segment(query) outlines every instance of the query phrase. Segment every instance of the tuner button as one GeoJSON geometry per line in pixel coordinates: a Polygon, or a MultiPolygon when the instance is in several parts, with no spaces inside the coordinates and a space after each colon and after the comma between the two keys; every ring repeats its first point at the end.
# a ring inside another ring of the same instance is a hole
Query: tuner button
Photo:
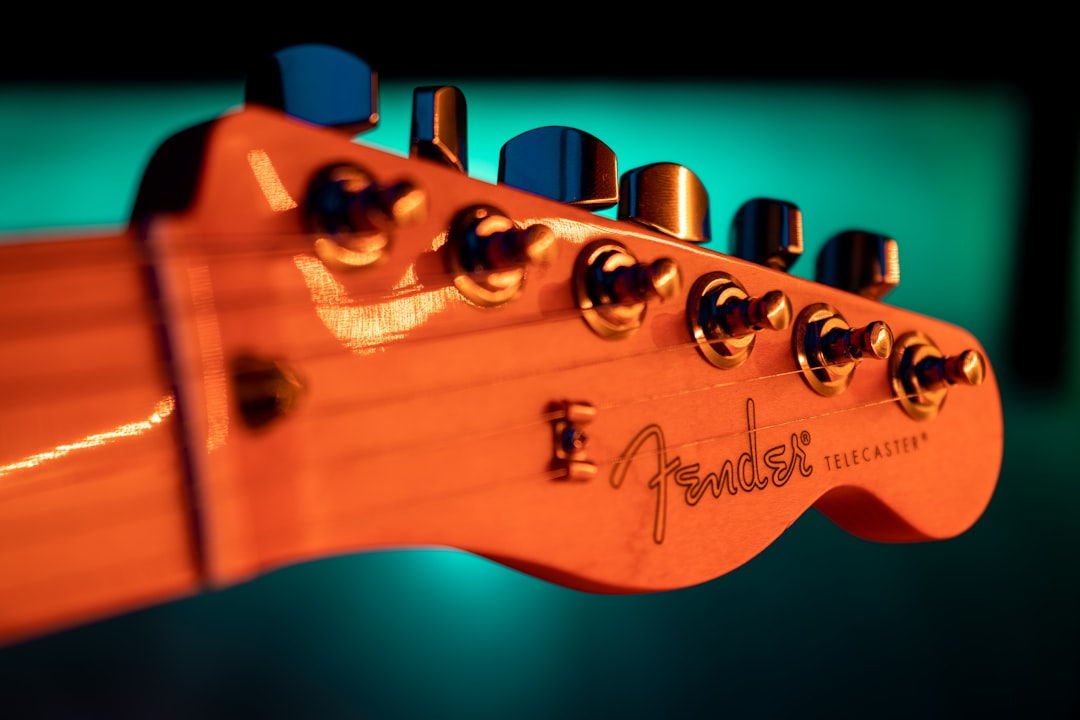
{"type": "Polygon", "coordinates": [[[681,288],[681,272],[675,261],[669,258],[660,258],[651,262],[640,262],[623,244],[613,240],[597,240],[585,247],[579,254],[575,264],[573,284],[577,304],[586,322],[597,334],[607,338],[619,338],[627,336],[642,326],[648,302],[655,300],[663,301],[677,295],[681,288]]]}
{"type": "Polygon", "coordinates": [[[553,261],[557,249],[555,233],[547,225],[539,224],[520,227],[498,208],[478,204],[461,211],[452,221],[445,246],[448,264],[453,275],[455,284],[465,297],[479,305],[492,306],[501,304],[516,297],[523,286],[529,268],[547,266],[553,261]]]}
{"type": "Polygon", "coordinates": [[[831,237],[822,249],[817,259],[817,281],[824,284],[878,300],[882,299],[898,285],[900,280],[898,242],[886,236],[863,231],[847,231],[831,237]]]}
{"type": "Polygon", "coordinates": [[[464,173],[468,171],[467,148],[466,102],[464,95],[458,88],[451,86],[427,86],[414,89],[413,110],[410,140],[410,156],[432,160],[464,173]]]}
{"type": "Polygon", "coordinates": [[[887,359],[892,351],[894,340],[890,327],[881,321],[874,321],[864,327],[858,328],[850,328],[834,327],[820,336],[820,350],[824,364],[831,366],[842,365],[856,362],[864,358],[873,359],[887,359]]]}
{"type": "Polygon", "coordinates": [[[716,366],[726,369],[736,367],[746,361],[753,348],[757,332],[768,330],[783,330],[790,325],[792,314],[791,302],[785,293],[777,290],[771,291],[760,297],[751,297],[742,285],[729,274],[717,271],[705,274],[696,281],[687,298],[687,317],[691,334],[704,358],[716,366]]]}
{"type": "Polygon", "coordinates": [[[618,201],[618,176],[616,155],[607,145],[589,133],[571,127],[547,126],[525,132],[506,142],[501,149],[498,173],[499,183],[569,204],[597,210],[613,207],[618,201]]]}
{"type": "Polygon", "coordinates": [[[788,271],[803,253],[803,237],[801,211],[795,204],[785,201],[757,197],[744,203],[736,213],[731,225],[730,234],[731,253],[735,256],[780,270],[788,271]]]}
{"type": "Polygon", "coordinates": [[[932,418],[938,414],[947,396],[949,388],[956,385],[975,386],[982,383],[986,374],[986,363],[981,353],[971,348],[953,356],[946,356],[927,335],[917,332],[910,332],[901,336],[896,343],[896,348],[890,360],[890,376],[894,394],[904,411],[914,418],[921,420],[932,418]]]}
{"type": "Polygon", "coordinates": [[[974,386],[981,384],[985,376],[985,362],[981,354],[974,350],[966,350],[957,356],[926,358],[915,367],[916,376],[922,386],[932,389],[937,389],[958,384],[974,386]]]}
{"type": "Polygon", "coordinates": [[[618,218],[633,221],[677,239],[695,243],[705,243],[711,239],[711,227],[708,194],[700,180],[686,167],[672,163],[656,163],[627,171],[620,181],[618,218]]]}
{"type": "Polygon", "coordinates": [[[378,88],[377,75],[365,61],[340,48],[319,44],[302,44],[285,48],[267,57],[252,68],[246,80],[245,99],[247,103],[271,106],[299,119],[322,126],[334,127],[353,135],[372,128],[378,123],[378,88]]]}
{"type": "Polygon", "coordinates": [[[865,326],[853,328],[836,309],[824,302],[807,306],[799,315],[792,336],[793,352],[807,384],[821,395],[830,396],[843,392],[851,383],[855,370],[863,360],[885,360],[893,354],[894,338],[890,328],[884,321],[874,321],[865,326]]]}
{"type": "Polygon", "coordinates": [[[310,182],[304,208],[309,231],[317,234],[315,249],[320,258],[332,265],[344,268],[372,265],[383,258],[393,232],[398,226],[417,223],[427,215],[427,194],[406,180],[385,186],[376,183],[370,174],[355,165],[338,164],[323,168],[310,182]]]}

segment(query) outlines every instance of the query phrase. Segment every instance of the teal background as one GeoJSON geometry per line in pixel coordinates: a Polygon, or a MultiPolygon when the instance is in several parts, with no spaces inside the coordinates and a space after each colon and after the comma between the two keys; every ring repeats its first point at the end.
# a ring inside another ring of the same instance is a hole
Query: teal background
{"type": "MultiPolygon", "coordinates": [[[[810,278],[816,249],[833,233],[853,226],[890,234],[901,243],[902,284],[887,302],[953,321],[980,336],[1001,379],[1007,446],[1000,485],[984,517],[959,539],[915,545],[880,545],[852,538],[811,510],[774,544],[743,568],[696,588],[644,596],[595,596],[567,590],[454,551],[422,550],[368,553],[289,567],[238,587],[154,608],[0,650],[0,693],[15,717],[361,717],[365,718],[628,717],[1078,717],[1080,583],[1077,474],[1069,448],[1080,427],[1080,383],[1073,360],[1064,387],[1035,391],[1013,376],[1008,361],[1028,121],[1026,101],[1005,84],[653,82],[457,81],[469,101],[470,174],[493,182],[501,143],[526,129],[551,124],[575,126],[599,136],[618,154],[621,171],[661,159],[690,166],[709,189],[716,251],[726,251],[727,224],[741,202],[758,195],[794,200],[803,210],[808,256],[792,272],[810,278]]],[[[143,165],[166,136],[240,103],[240,83],[0,86],[0,230],[18,236],[119,225],[127,217],[143,165]]],[[[406,152],[413,84],[383,82],[381,126],[358,140],[406,152]]],[[[1076,327],[1066,327],[1074,354],[1076,327]]]]}

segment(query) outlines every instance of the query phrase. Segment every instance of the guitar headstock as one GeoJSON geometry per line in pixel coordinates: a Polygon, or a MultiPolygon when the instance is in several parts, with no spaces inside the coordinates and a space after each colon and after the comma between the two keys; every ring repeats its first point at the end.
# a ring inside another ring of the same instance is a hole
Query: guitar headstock
{"type": "MultiPolygon", "coordinates": [[[[155,266],[196,470],[205,504],[212,572],[226,580],[271,564],[324,553],[386,546],[443,545],[461,548],[573,587],[617,592],[668,589],[706,581],[748,561],[812,506],[858,536],[888,542],[954,537],[978,519],[994,490],[1002,455],[1002,420],[995,376],[978,341],[961,328],[889,305],[881,299],[898,281],[898,244],[887,236],[856,230],[833,237],[818,260],[818,282],[787,273],[802,253],[801,213],[792,202],[753,198],[731,219],[732,255],[702,247],[712,235],[707,193],[690,168],[662,162],[618,174],[615,153],[596,137],[575,129],[547,127],[515,137],[504,146],[499,184],[468,177],[464,97],[453,87],[417,88],[408,158],[352,141],[350,133],[378,119],[378,109],[362,103],[344,115],[349,134],[316,125],[288,96],[289,56],[278,59],[247,107],[177,136],[163,146],[148,170],[134,218],[155,266]],[[617,204],[615,219],[593,212],[617,204]]],[[[371,70],[342,60],[355,81],[371,70]]],[[[373,75],[357,94],[375,98],[373,75]]]]}

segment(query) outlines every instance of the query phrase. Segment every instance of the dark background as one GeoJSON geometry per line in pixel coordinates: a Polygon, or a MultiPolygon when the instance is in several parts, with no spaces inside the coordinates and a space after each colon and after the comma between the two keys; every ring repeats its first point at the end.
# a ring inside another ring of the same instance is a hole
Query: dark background
{"type": "Polygon", "coordinates": [[[602,11],[586,6],[538,5],[522,17],[458,6],[413,11],[386,6],[355,8],[324,4],[311,11],[221,15],[220,8],[189,5],[159,9],[156,17],[126,14],[111,18],[92,10],[83,24],[72,13],[59,20],[31,7],[0,46],[0,82],[55,81],[175,83],[240,79],[255,60],[291,44],[315,41],[336,45],[366,59],[383,79],[444,78],[709,79],[765,84],[800,82],[861,84],[869,88],[945,82],[958,87],[995,84],[1013,87],[1026,105],[1028,123],[1017,276],[1016,318],[1026,337],[1039,336],[1042,351],[1036,355],[1019,348],[1010,359],[1024,380],[1050,389],[1064,381],[1068,338],[1062,328],[1072,328],[1069,299],[1080,104],[1074,99],[1079,74],[1066,20],[1021,11],[1002,15],[926,16],[893,12],[865,20],[847,15],[739,7],[725,8],[713,18],[682,8],[602,11]]]}
{"type": "Polygon", "coordinates": [[[874,87],[943,82],[959,87],[1003,84],[1015,89],[1027,119],[1020,209],[1009,317],[1000,318],[1010,343],[997,365],[1006,411],[1006,456],[999,493],[978,526],[957,540],[909,547],[855,543],[816,515],[809,515],[757,560],[713,583],[672,594],[622,598],[582,596],[504,571],[489,571],[476,560],[428,552],[365,555],[292,568],[235,589],[134,614],[0,651],[0,689],[13,717],[499,717],[514,713],[524,717],[938,717],[983,716],[1080,717],[1078,536],[1068,520],[1080,505],[1069,445],[1080,428],[1073,335],[1077,126],[1075,59],[1054,28],[974,17],[946,28],[938,18],[882,19],[869,26],[819,28],[784,12],[758,18],[734,15],[659,17],[618,8],[605,18],[527,7],[520,17],[448,7],[409,14],[320,12],[319,30],[285,30],[290,21],[191,22],[194,9],[174,18],[126,17],[127,28],[101,20],[64,30],[29,21],[0,52],[0,82],[147,81],[162,83],[240,79],[251,60],[291,42],[326,41],[361,54],[388,79],[427,77],[650,79],[697,77],[759,84],[844,83],[874,87]],[[1067,488],[1057,499],[1038,493],[1047,477],[1067,488]],[[441,581],[430,586],[417,580],[427,573],[441,581]]]}

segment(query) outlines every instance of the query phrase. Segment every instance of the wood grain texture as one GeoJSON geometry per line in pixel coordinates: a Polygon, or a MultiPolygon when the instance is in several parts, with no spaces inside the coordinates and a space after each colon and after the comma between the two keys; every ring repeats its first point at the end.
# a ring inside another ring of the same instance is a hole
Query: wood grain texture
{"type": "Polygon", "coordinates": [[[131,236],[120,235],[0,247],[0,374],[4,398],[0,412],[0,642],[165,600],[192,590],[196,580],[189,507],[185,497],[171,386],[164,368],[156,330],[157,318],[148,297],[138,247],[131,236]]]}

